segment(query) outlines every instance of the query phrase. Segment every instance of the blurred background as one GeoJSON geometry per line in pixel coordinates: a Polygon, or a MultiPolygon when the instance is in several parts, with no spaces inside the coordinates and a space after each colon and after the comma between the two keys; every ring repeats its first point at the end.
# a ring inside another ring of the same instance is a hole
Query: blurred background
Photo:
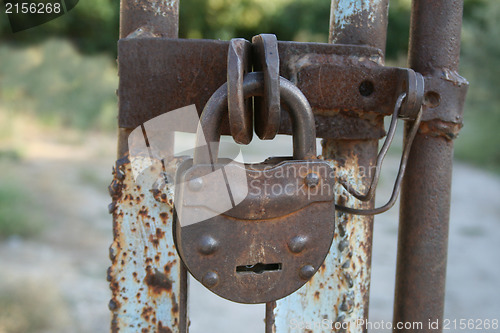
{"type": "MultiPolygon", "coordinates": [[[[67,14],[43,25],[13,34],[4,10],[0,17],[0,333],[41,332],[107,332],[109,325],[108,303],[110,295],[105,277],[109,265],[108,248],[112,241],[111,218],[107,213],[107,205],[110,201],[107,191],[116,154],[117,75],[116,46],[118,36],[119,0],[84,0],[67,14]]],[[[500,0],[465,0],[462,40],[461,74],[471,82],[465,111],[465,125],[455,143],[456,164],[454,174],[446,307],[446,317],[453,319],[500,318],[500,302],[498,257],[500,232],[500,99],[500,42],[500,0]]],[[[325,0],[182,0],[180,10],[180,37],[226,39],[241,37],[249,39],[259,33],[274,33],[282,40],[327,42],[331,1],[325,0]]],[[[391,321],[392,316],[398,207],[376,219],[375,229],[370,319],[391,321]]],[[[248,332],[259,331],[252,323],[263,328],[263,311],[261,307],[239,306],[220,300],[193,283],[196,295],[192,300],[193,320],[192,332],[243,332],[240,323],[248,321],[248,332]]],[[[406,66],[411,0],[390,0],[387,65],[406,66]]],[[[395,149],[384,168],[379,198],[382,203],[388,196],[397,167],[399,150],[395,149]]],[[[273,146],[278,155],[280,147],[290,144],[285,138],[273,146]]],[[[258,143],[248,149],[258,151],[258,143]]]]}

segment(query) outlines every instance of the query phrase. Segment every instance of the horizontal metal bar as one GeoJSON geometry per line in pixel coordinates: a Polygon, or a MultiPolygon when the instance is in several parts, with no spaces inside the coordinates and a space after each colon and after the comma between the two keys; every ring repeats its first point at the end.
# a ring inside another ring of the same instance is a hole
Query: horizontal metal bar
{"type": "MultiPolygon", "coordinates": [[[[315,115],[318,138],[358,139],[379,138],[385,134],[380,127],[382,116],[390,115],[398,96],[405,88],[408,69],[382,66],[382,51],[372,47],[315,43],[278,42],[280,58],[280,75],[288,79],[298,86],[308,99],[315,115]]],[[[133,128],[159,115],[187,105],[195,104],[199,114],[210,97],[227,79],[227,57],[229,42],[210,40],[190,40],[140,37],[123,39],[119,41],[120,105],[119,123],[121,128],[133,128]]],[[[291,134],[291,123],[286,112],[282,112],[280,133],[291,134]]],[[[441,85],[433,85],[434,93],[429,96],[448,96],[441,85]]],[[[429,116],[440,116],[440,103],[436,103],[429,116]]],[[[222,125],[222,134],[229,134],[227,116],[222,125]]]]}
{"type": "MultiPolygon", "coordinates": [[[[460,37],[463,8],[463,0],[412,0],[411,32],[409,54],[409,65],[427,77],[434,77],[433,81],[425,82],[430,88],[424,107],[424,112],[432,112],[432,104],[439,102],[445,115],[422,123],[413,143],[405,176],[403,180],[401,198],[394,311],[393,322],[443,322],[446,276],[449,219],[453,156],[453,141],[461,126],[463,107],[467,82],[458,73],[460,50],[460,37]],[[456,91],[447,96],[429,93],[442,91],[442,85],[447,85],[456,91]]],[[[422,332],[443,332],[442,324],[436,330],[424,325],[422,332]]],[[[395,328],[392,332],[404,332],[395,328]]],[[[407,123],[406,134],[410,130],[407,123]]]]}

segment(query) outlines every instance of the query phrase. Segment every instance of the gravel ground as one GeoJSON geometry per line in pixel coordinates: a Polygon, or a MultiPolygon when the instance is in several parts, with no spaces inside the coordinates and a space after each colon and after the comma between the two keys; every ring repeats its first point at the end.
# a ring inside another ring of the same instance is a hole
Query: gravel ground
{"type": "MultiPolygon", "coordinates": [[[[20,183],[40,195],[50,222],[45,232],[37,238],[29,240],[13,237],[0,242],[0,290],[18,290],[12,304],[22,304],[17,321],[30,321],[35,314],[43,310],[52,319],[31,332],[109,332],[109,312],[107,308],[110,294],[105,277],[109,265],[108,248],[112,240],[111,219],[107,212],[107,205],[110,200],[105,190],[109,181],[115,146],[113,138],[94,137],[82,147],[64,143],[37,139],[35,145],[26,150],[22,163],[3,163],[2,167],[11,168],[20,178],[20,183]]],[[[500,270],[498,258],[500,251],[500,177],[461,163],[456,163],[453,172],[452,208],[450,228],[448,270],[445,317],[451,319],[500,318],[500,289],[498,285],[500,270]]],[[[264,307],[260,305],[241,305],[226,301],[210,293],[195,281],[191,280],[190,308],[192,333],[263,332],[264,307]]],[[[371,321],[390,321],[392,317],[397,239],[397,227],[398,207],[377,217],[375,221],[370,316],[371,321]]],[[[384,168],[383,178],[377,195],[380,202],[389,196],[398,161],[396,157],[389,157],[384,168]]],[[[12,332],[6,328],[6,316],[0,315],[0,333],[12,332]]]]}

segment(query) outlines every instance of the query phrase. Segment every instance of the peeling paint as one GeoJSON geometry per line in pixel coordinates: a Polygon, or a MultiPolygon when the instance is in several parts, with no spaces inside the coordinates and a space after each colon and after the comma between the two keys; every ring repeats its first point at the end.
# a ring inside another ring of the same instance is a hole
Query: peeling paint
{"type": "Polygon", "coordinates": [[[148,1],[140,0],[135,0],[134,3],[136,6],[141,7],[144,11],[152,13],[156,16],[156,15],[166,17],[169,11],[171,11],[176,8],[178,1],[174,0],[146,0],[148,1]]]}
{"type": "Polygon", "coordinates": [[[110,257],[112,264],[108,271],[108,279],[112,293],[112,298],[108,306],[112,312],[112,332],[124,331],[129,332],[180,332],[180,311],[181,297],[184,291],[182,285],[184,278],[180,260],[175,249],[172,234],[172,206],[167,203],[172,201],[171,184],[165,184],[165,188],[162,192],[166,197],[166,204],[156,200],[151,187],[161,175],[157,170],[161,170],[161,162],[139,157],[134,159],[133,166],[143,169],[144,164],[150,166],[135,181],[131,162],[126,158],[119,160],[114,170],[114,178],[110,187],[110,193],[113,199],[113,227],[114,241],[110,248],[110,257]]]}
{"type": "Polygon", "coordinates": [[[385,50],[386,36],[387,28],[388,0],[332,0],[331,5],[330,28],[330,43],[347,44],[366,45],[378,48],[383,51],[385,50]]]}
{"type": "Polygon", "coordinates": [[[367,14],[368,22],[373,23],[376,17],[375,12],[372,7],[380,5],[381,1],[367,0],[344,1],[340,0],[332,0],[332,12],[331,17],[334,22],[335,26],[339,29],[343,29],[353,24],[358,27],[359,23],[356,23],[361,12],[366,12],[367,14]]]}

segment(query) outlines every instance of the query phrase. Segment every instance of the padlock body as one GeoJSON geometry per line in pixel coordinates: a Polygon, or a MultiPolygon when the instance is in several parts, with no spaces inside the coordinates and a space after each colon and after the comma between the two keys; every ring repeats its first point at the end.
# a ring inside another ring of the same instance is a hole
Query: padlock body
{"type": "Polygon", "coordinates": [[[175,239],[177,248],[182,260],[192,275],[209,289],[220,296],[233,301],[243,303],[264,303],[282,298],[297,290],[312,277],[321,266],[330,248],[333,239],[335,223],[334,180],[333,170],[327,161],[315,160],[302,161],[288,160],[274,164],[277,160],[255,165],[246,165],[235,162],[193,166],[188,162],[178,170],[176,189],[175,239]]]}

